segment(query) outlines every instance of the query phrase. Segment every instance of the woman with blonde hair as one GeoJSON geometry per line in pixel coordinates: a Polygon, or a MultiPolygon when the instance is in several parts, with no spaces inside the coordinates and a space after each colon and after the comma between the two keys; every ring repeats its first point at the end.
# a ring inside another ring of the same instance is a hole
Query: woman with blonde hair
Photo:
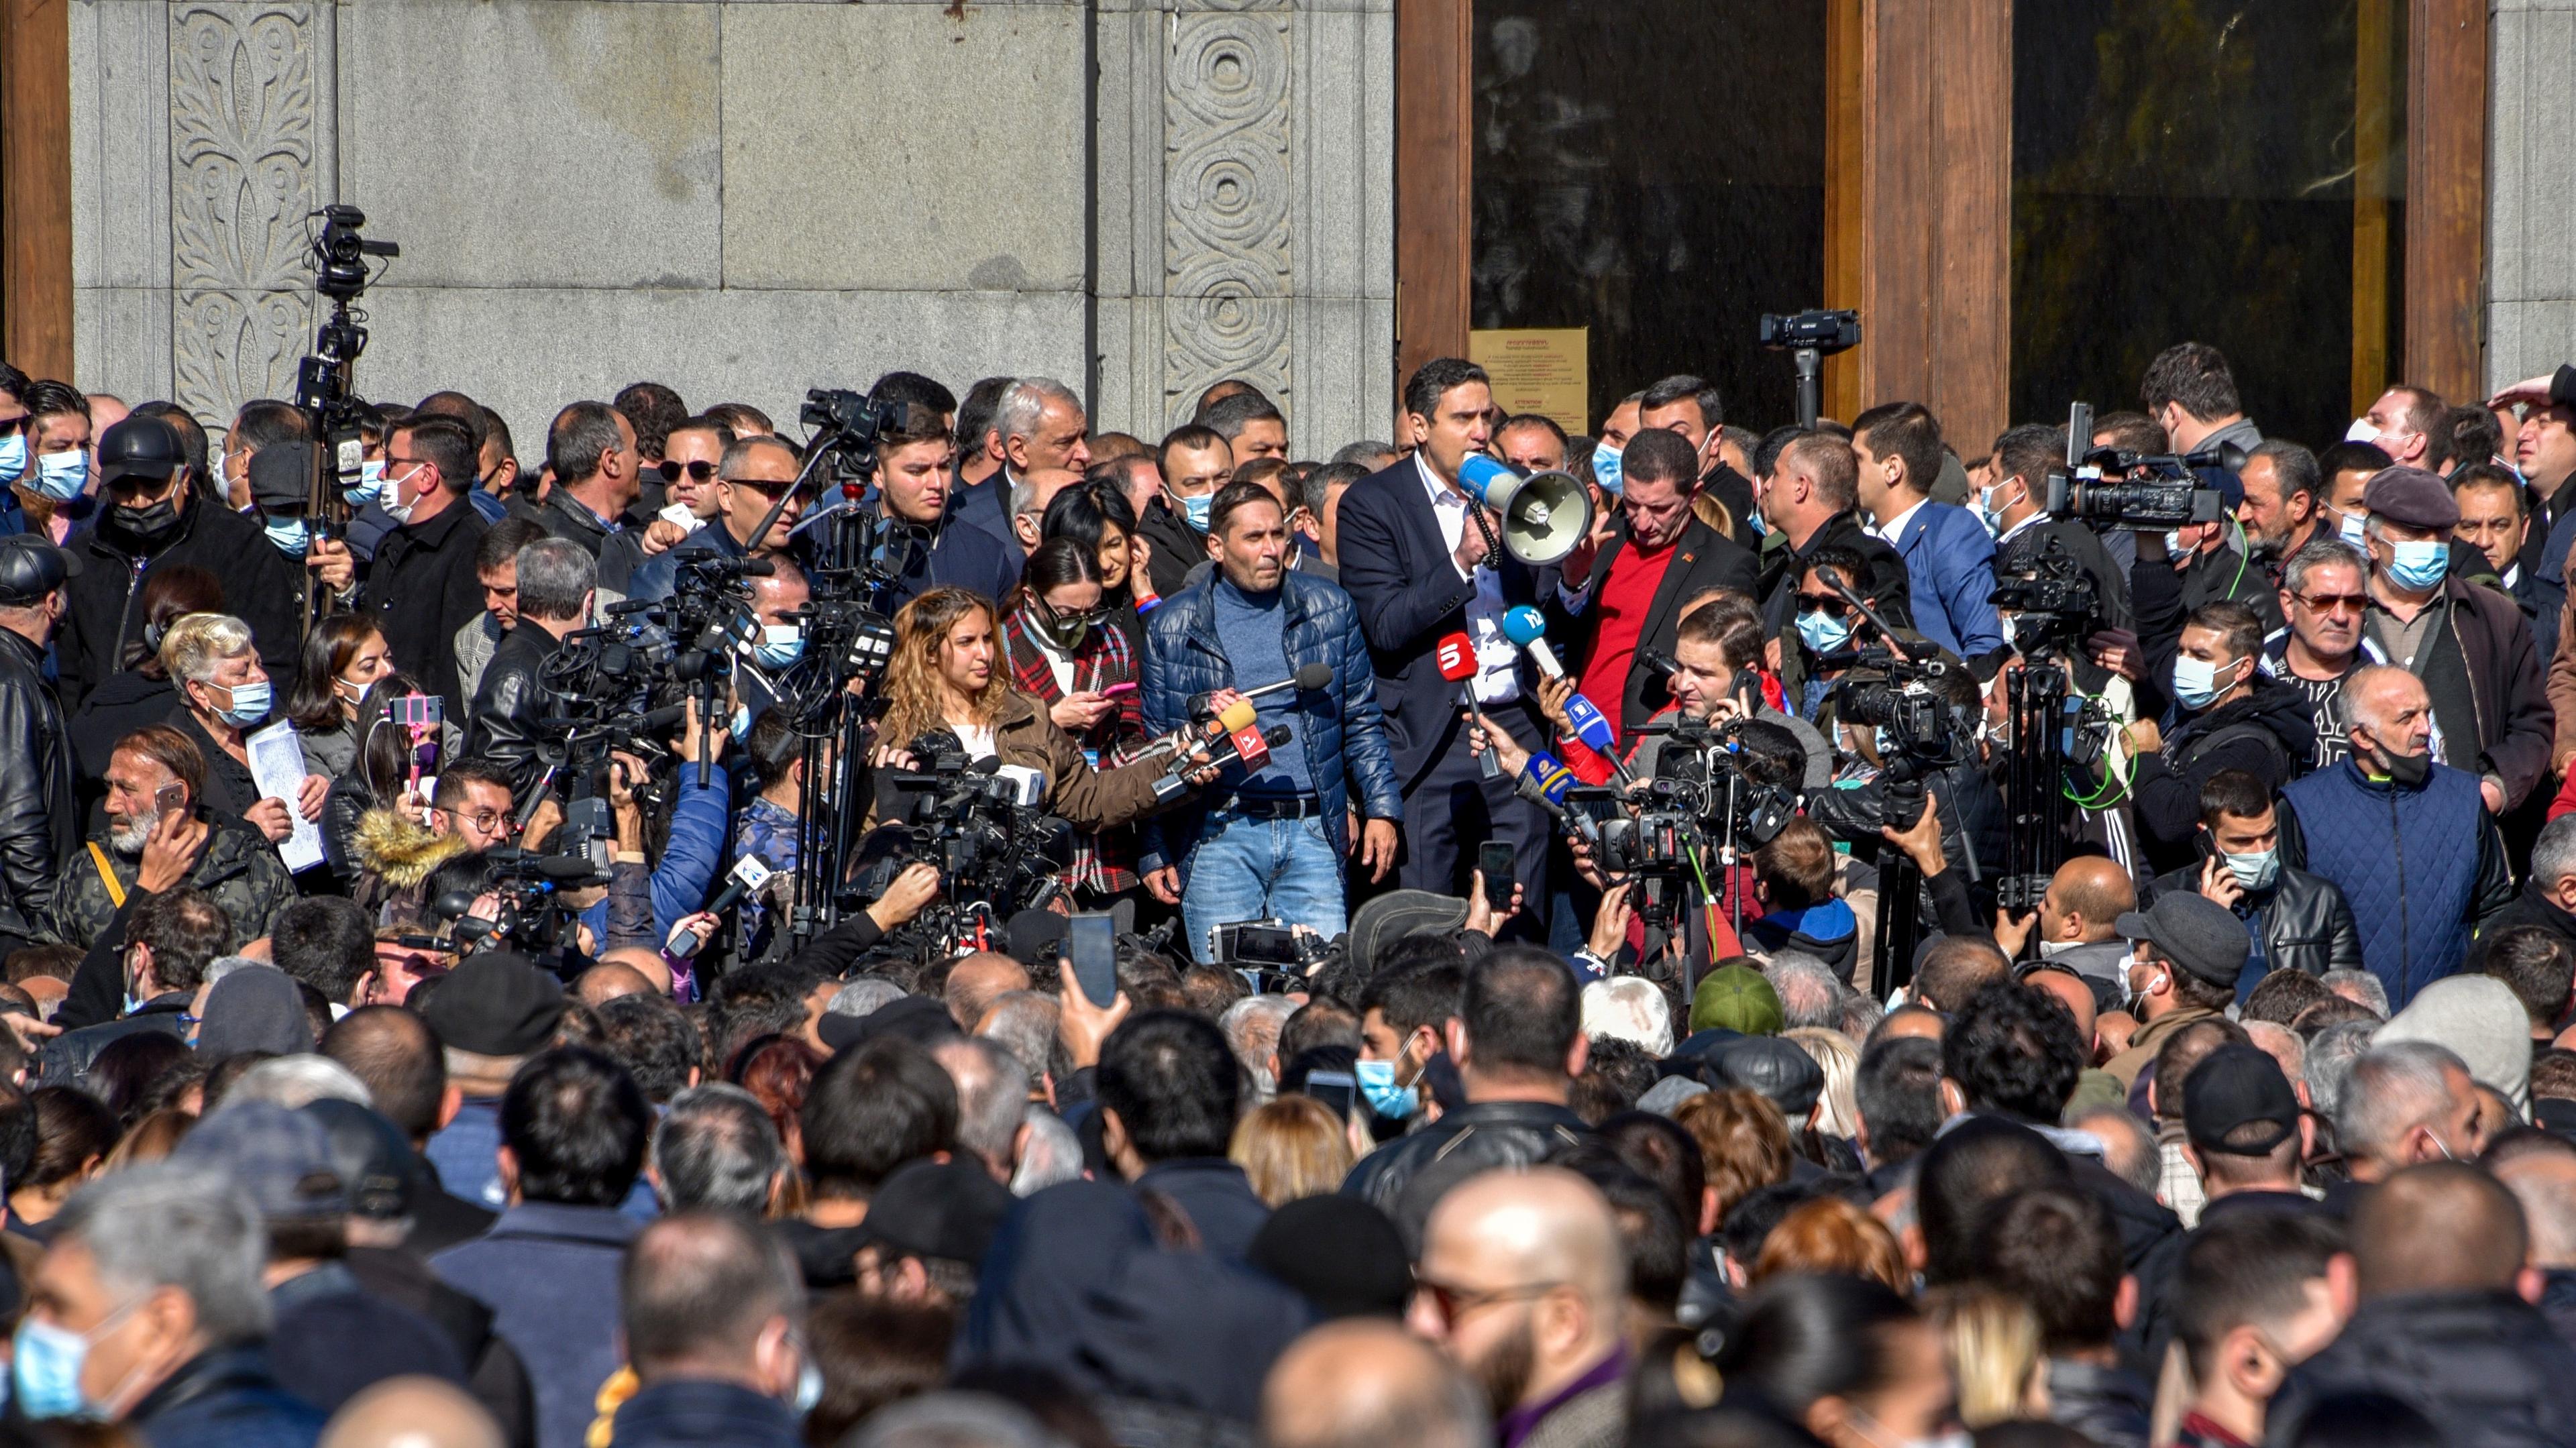
{"type": "Polygon", "coordinates": [[[1228,1158],[1244,1170],[1256,1195],[1273,1210],[1299,1198],[1329,1194],[1337,1190],[1355,1161],[1342,1124],[1322,1102],[1301,1093],[1280,1096],[1240,1118],[1229,1141],[1228,1158]]]}
{"type": "Polygon", "coordinates": [[[261,797],[249,763],[246,737],[281,716],[249,626],[231,615],[201,613],[182,616],[171,625],[160,644],[159,658],[179,691],[180,704],[167,721],[200,750],[207,766],[203,802],[214,809],[244,819],[276,844],[293,834],[293,816],[319,821],[331,780],[305,770],[294,800],[261,797]]]}
{"type": "Polygon", "coordinates": [[[2014,1419],[2046,1416],[2039,1322],[2030,1306],[2014,1295],[1986,1286],[1955,1286],[1935,1290],[1926,1296],[1925,1308],[1944,1345],[1956,1387],[1959,1422],[1972,1430],[2014,1419]]]}
{"type": "Polygon", "coordinates": [[[1859,1052],[1848,1035],[1828,1027],[1801,1027],[1784,1031],[1784,1038],[1798,1045],[1822,1070],[1825,1082],[1820,1100],[1824,1109],[1813,1125],[1822,1134],[1849,1141],[1856,1136],[1859,1118],[1854,1094],[1859,1052]]]}

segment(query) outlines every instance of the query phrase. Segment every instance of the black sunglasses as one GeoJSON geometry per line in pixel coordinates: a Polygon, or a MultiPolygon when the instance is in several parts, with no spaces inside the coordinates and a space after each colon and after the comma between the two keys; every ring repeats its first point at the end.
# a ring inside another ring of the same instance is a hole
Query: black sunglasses
{"type": "Polygon", "coordinates": [[[666,459],[655,466],[666,483],[676,483],[684,473],[690,478],[701,483],[714,479],[717,465],[700,459],[685,463],[666,459]]]}

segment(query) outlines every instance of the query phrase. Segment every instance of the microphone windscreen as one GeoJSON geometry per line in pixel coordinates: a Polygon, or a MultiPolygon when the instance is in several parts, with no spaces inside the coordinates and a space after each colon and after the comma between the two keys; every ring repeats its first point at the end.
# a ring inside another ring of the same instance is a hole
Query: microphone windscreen
{"type": "Polygon", "coordinates": [[[1257,716],[1257,707],[1248,700],[1238,699],[1218,715],[1218,722],[1225,731],[1230,733],[1241,729],[1253,723],[1257,716]]]}
{"type": "Polygon", "coordinates": [[[1332,681],[1332,669],[1328,664],[1318,661],[1301,666],[1294,675],[1295,686],[1303,692],[1326,688],[1332,681]]]}

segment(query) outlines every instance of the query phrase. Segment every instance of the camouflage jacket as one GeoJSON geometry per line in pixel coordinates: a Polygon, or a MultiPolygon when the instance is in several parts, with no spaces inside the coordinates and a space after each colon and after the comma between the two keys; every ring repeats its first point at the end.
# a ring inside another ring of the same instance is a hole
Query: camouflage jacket
{"type": "MultiPolygon", "coordinates": [[[[240,819],[209,811],[206,817],[212,828],[185,885],[208,893],[233,924],[224,950],[236,951],[247,941],[265,935],[274,916],[297,897],[293,881],[264,835],[240,819]]],[[[130,898],[141,861],[113,850],[102,834],[91,837],[96,849],[77,849],[66,864],[41,936],[85,949],[116,919],[122,898],[130,898]],[[115,888],[111,891],[98,866],[102,858],[113,875],[115,888]]]]}

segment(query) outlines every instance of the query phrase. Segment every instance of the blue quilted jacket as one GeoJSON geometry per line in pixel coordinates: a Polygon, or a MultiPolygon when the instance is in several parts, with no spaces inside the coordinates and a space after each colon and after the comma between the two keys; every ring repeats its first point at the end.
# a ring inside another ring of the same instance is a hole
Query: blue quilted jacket
{"type": "MultiPolygon", "coordinates": [[[[1333,682],[1326,690],[1300,694],[1295,707],[1310,774],[1316,784],[1326,830],[1338,853],[1348,851],[1345,809],[1355,803],[1363,818],[1402,820],[1402,798],[1379,707],[1371,659],[1352,598],[1338,587],[1303,573],[1285,573],[1285,652],[1292,669],[1318,660],[1332,668],[1333,682]]],[[[1145,727],[1157,736],[1184,725],[1189,695],[1237,687],[1233,667],[1215,635],[1212,574],[1170,598],[1145,617],[1141,696],[1145,727]]],[[[1187,805],[1142,824],[1145,869],[1177,864],[1195,842],[1202,808],[1187,805]]]]}
{"type": "Polygon", "coordinates": [[[2489,831],[2477,775],[2437,764],[2422,787],[2411,789],[2368,776],[2349,758],[2285,786],[2283,796],[2295,810],[2306,853],[2305,869],[2335,882],[2351,907],[2366,966],[2384,983],[2393,1009],[2400,1009],[2424,986],[2459,971],[2477,919],[2486,909],[2480,878],[2484,840],[2489,831]]]}

